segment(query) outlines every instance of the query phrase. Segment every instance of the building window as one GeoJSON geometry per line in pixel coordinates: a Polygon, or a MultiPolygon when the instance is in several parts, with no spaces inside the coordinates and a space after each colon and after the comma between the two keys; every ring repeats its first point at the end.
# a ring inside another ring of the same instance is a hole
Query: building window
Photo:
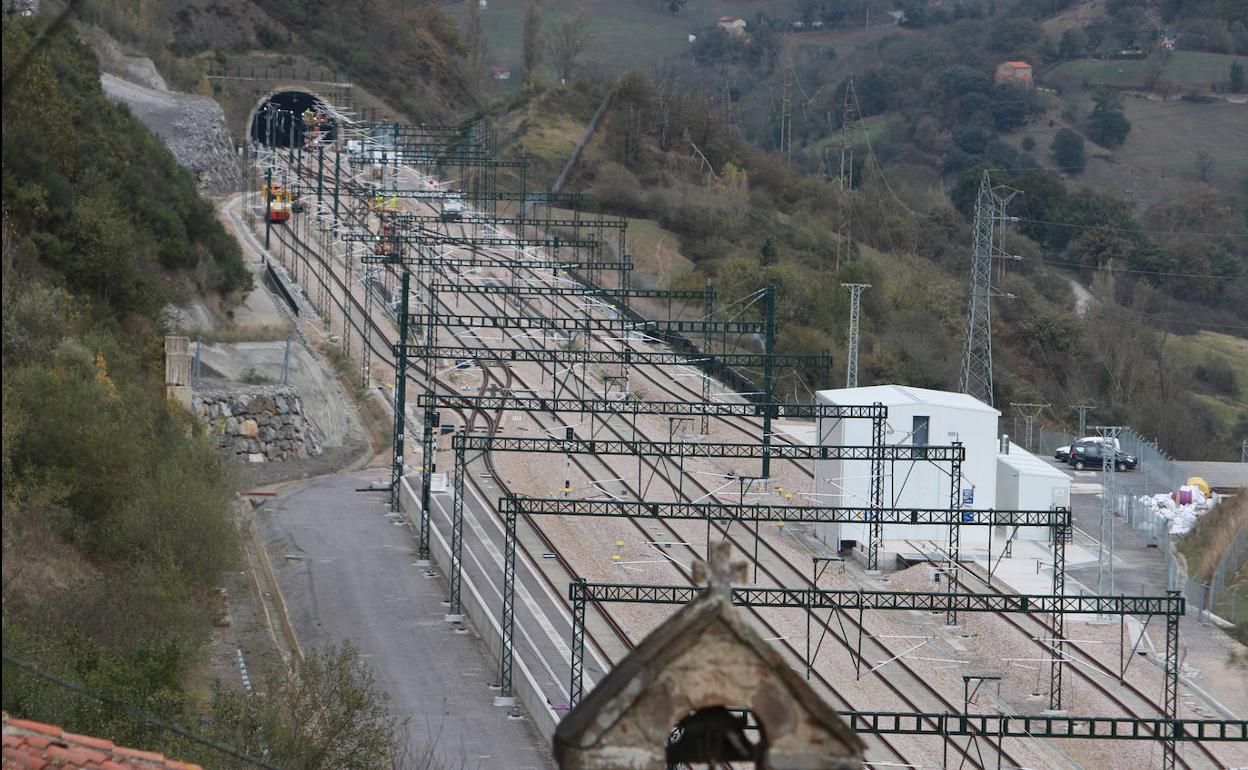
{"type": "MultiPolygon", "coordinates": [[[[911,438],[913,447],[924,447],[929,445],[929,436],[930,416],[914,416],[913,418],[911,438]]],[[[922,459],[926,457],[926,452],[917,449],[915,455],[916,459],[922,459]]]]}

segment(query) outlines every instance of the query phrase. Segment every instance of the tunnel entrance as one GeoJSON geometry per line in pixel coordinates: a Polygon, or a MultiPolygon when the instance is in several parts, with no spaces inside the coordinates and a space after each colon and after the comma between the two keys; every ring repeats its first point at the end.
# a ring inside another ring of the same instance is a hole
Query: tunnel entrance
{"type": "Polygon", "coordinates": [[[334,141],[336,126],[327,106],[321,99],[310,93],[302,91],[282,91],[269,96],[258,105],[251,123],[250,136],[252,140],[266,146],[281,147],[302,147],[312,143],[334,141]]]}

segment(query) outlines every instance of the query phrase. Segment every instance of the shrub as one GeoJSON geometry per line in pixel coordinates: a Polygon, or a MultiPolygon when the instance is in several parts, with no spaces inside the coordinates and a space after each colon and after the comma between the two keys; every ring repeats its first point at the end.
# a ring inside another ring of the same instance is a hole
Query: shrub
{"type": "Polygon", "coordinates": [[[373,770],[377,768],[402,766],[405,723],[389,714],[389,696],[379,688],[372,673],[356,648],[346,641],[340,646],[333,646],[314,651],[290,669],[269,670],[265,677],[264,693],[252,697],[240,692],[217,691],[213,706],[217,716],[215,728],[221,738],[255,756],[264,756],[277,766],[310,770],[373,770]]]}
{"type": "Polygon", "coordinates": [[[1083,138],[1069,128],[1062,128],[1055,135],[1050,145],[1050,151],[1054,159],[1062,170],[1072,174],[1079,174],[1083,172],[1086,166],[1085,146],[1083,138]]]}

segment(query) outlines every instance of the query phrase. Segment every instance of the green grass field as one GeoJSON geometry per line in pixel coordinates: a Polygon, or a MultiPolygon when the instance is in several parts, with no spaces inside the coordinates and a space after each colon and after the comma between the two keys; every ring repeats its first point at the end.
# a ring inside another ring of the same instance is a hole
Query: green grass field
{"type": "MultiPolygon", "coordinates": [[[[1142,209],[1201,188],[1196,156],[1203,150],[1216,160],[1207,183],[1228,193],[1238,189],[1248,177],[1248,146],[1245,142],[1245,127],[1248,123],[1248,105],[1219,102],[1158,101],[1127,95],[1122,104],[1133,127],[1125,145],[1111,151],[1087,142],[1088,163],[1084,173],[1071,179],[1072,184],[1119,196],[1135,195],[1142,209]]],[[[1040,120],[1005,138],[1017,147],[1025,136],[1033,137],[1037,146],[1032,156],[1048,168],[1055,166],[1047,150],[1055,132],[1065,124],[1055,111],[1049,117],[1057,119],[1052,127],[1040,120]]],[[[1081,110],[1090,110],[1090,99],[1084,94],[1077,99],[1081,110]]]]}
{"type": "MultiPolygon", "coordinates": [[[[1086,59],[1065,62],[1048,73],[1046,79],[1086,82],[1090,85],[1101,85],[1142,88],[1148,80],[1150,66],[1148,60],[1098,60],[1086,59]]],[[[1248,63],[1248,57],[1190,51],[1175,51],[1163,66],[1162,75],[1180,87],[1193,86],[1208,86],[1212,83],[1223,83],[1229,79],[1229,69],[1232,62],[1238,60],[1248,63]]]]}
{"type": "MultiPolygon", "coordinates": [[[[648,71],[663,60],[681,53],[689,47],[688,35],[701,25],[703,2],[691,2],[677,14],[668,13],[657,0],[545,0],[542,5],[544,25],[549,28],[561,17],[582,8],[587,12],[593,37],[582,58],[583,62],[596,64],[613,71],[637,70],[648,71]]],[[[488,0],[488,6],[481,11],[489,48],[488,56],[493,65],[513,68],[511,88],[519,87],[518,73],[521,63],[523,21],[527,0],[488,0]]],[[[746,0],[715,0],[708,3],[708,15],[713,19],[723,15],[733,15],[749,19],[759,8],[759,4],[746,0]]],[[[449,14],[462,22],[467,16],[467,2],[448,7],[449,14]]],[[[790,6],[792,2],[787,1],[773,5],[790,6]]],[[[782,9],[768,7],[769,12],[775,13],[782,9]]]]}
{"type": "Polygon", "coordinates": [[[1233,370],[1238,388],[1236,394],[1197,394],[1198,399],[1220,423],[1234,424],[1242,413],[1248,411],[1248,339],[1207,331],[1202,331],[1197,334],[1172,338],[1173,359],[1177,365],[1190,367],[1219,361],[1233,370]]]}

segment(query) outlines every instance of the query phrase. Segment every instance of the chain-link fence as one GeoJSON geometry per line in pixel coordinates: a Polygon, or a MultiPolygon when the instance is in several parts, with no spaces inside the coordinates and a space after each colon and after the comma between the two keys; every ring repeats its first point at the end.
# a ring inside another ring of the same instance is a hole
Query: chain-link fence
{"type": "MultiPolygon", "coordinates": [[[[1152,441],[1127,428],[1119,436],[1120,450],[1138,458],[1138,469],[1115,475],[1119,493],[1140,495],[1172,492],[1185,483],[1187,475],[1173,460],[1152,441]]],[[[1058,447],[1069,446],[1080,438],[1068,432],[1052,430],[1047,428],[1037,428],[1035,439],[1035,452],[1042,456],[1053,456],[1058,447]]]]}
{"type": "MultiPolygon", "coordinates": [[[[1115,507],[1122,521],[1157,547],[1167,560],[1168,587],[1184,590],[1190,612],[1196,614],[1206,609],[1221,615],[1220,610],[1235,618],[1248,617],[1248,596],[1238,597],[1230,584],[1248,546],[1248,530],[1242,531],[1209,583],[1203,585],[1187,577],[1171,549],[1170,521],[1160,516],[1140,498],[1175,491],[1186,482],[1187,473],[1154,443],[1128,428],[1119,435],[1120,450],[1137,458],[1138,466],[1134,470],[1115,473],[1115,507]]],[[[1059,447],[1069,446],[1081,437],[1067,432],[1041,428],[1036,431],[1036,453],[1051,457],[1059,447]]]]}
{"type": "MultiPolygon", "coordinates": [[[[1169,532],[1170,521],[1158,515],[1148,506],[1141,501],[1142,494],[1131,490],[1124,490],[1120,482],[1115,506],[1118,514],[1126,524],[1148,539],[1153,545],[1162,546],[1169,532]]],[[[1117,479],[1125,474],[1115,474],[1117,479]]]]}
{"type": "Polygon", "coordinates": [[[1186,482],[1187,473],[1153,442],[1141,436],[1131,429],[1127,429],[1120,436],[1121,451],[1137,457],[1139,465],[1136,472],[1125,474],[1120,484],[1120,491],[1135,490],[1135,494],[1152,494],[1173,492],[1186,482]]]}
{"type": "Polygon", "coordinates": [[[1188,577],[1183,588],[1191,614],[1207,611],[1233,623],[1248,623],[1248,592],[1241,596],[1237,586],[1232,584],[1238,571],[1248,558],[1248,527],[1241,527],[1223,554],[1209,579],[1202,583],[1188,577]]]}
{"type": "Polygon", "coordinates": [[[1037,429],[1035,454],[1044,457],[1053,457],[1057,447],[1070,446],[1076,438],[1072,434],[1062,431],[1056,431],[1041,427],[1037,429]]]}

